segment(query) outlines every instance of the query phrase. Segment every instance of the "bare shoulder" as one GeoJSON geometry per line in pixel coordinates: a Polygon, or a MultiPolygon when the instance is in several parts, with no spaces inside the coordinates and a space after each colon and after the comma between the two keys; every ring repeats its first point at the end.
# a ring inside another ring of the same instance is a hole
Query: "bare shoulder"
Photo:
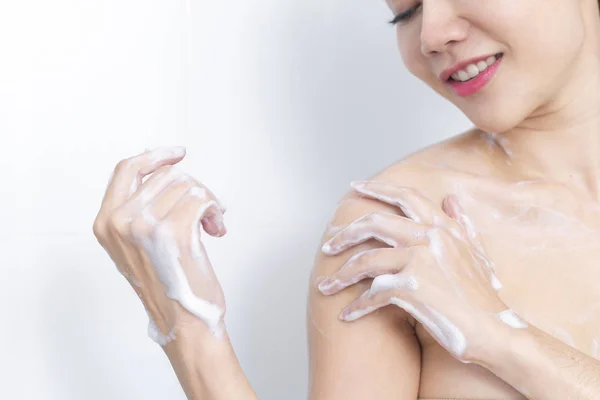
{"type": "MultiPolygon", "coordinates": [[[[308,331],[310,362],[311,399],[356,399],[371,398],[400,400],[417,398],[420,369],[420,348],[414,329],[416,323],[413,317],[398,307],[385,307],[352,323],[343,322],[337,318],[340,311],[369,288],[371,280],[366,280],[350,287],[333,296],[324,296],[316,289],[319,280],[338,270],[357,252],[384,246],[375,240],[369,240],[335,256],[327,256],[319,250],[316,255],[310,281],[308,308],[308,331]],[[371,379],[372,385],[366,384],[371,379]]],[[[370,177],[358,179],[383,181],[416,188],[434,201],[441,200],[451,179],[452,170],[461,171],[466,166],[454,160],[465,160],[459,154],[468,154],[472,139],[468,132],[419,151],[387,167],[370,177]]],[[[388,212],[402,215],[399,208],[357,195],[348,185],[349,189],[339,201],[326,226],[320,241],[321,245],[344,227],[367,214],[374,212],[388,212]]]]}
{"type": "MultiPolygon", "coordinates": [[[[383,169],[368,179],[388,182],[403,186],[409,186],[417,189],[424,194],[435,200],[441,200],[461,177],[474,174],[481,175],[494,175],[498,173],[496,158],[497,148],[490,144],[486,136],[477,130],[470,130],[422,149],[383,169]],[[474,166],[478,167],[476,172],[474,166]]],[[[350,191],[346,194],[353,196],[350,191]]]]}
{"type": "MultiPolygon", "coordinates": [[[[461,178],[467,175],[473,174],[474,165],[478,168],[477,174],[482,174],[485,169],[489,171],[495,169],[492,162],[493,152],[487,148],[486,139],[475,130],[470,130],[417,151],[382,169],[372,176],[364,178],[360,177],[356,180],[368,180],[386,182],[414,188],[431,199],[441,204],[441,200],[452,191],[455,184],[460,183],[461,178]]],[[[367,213],[381,211],[399,213],[399,209],[372,199],[368,199],[357,194],[348,186],[348,190],[337,203],[321,239],[322,243],[326,241],[341,228],[367,213]]]]}

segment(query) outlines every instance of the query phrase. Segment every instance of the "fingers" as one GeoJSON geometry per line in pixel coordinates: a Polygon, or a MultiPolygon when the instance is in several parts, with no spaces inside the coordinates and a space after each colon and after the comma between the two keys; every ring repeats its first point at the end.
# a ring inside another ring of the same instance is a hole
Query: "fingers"
{"type": "Polygon", "coordinates": [[[133,223],[152,225],[163,219],[182,198],[189,195],[199,197],[206,201],[213,200],[216,207],[211,207],[202,223],[207,233],[216,236],[223,236],[226,232],[222,217],[222,211],[219,206],[219,201],[210,190],[187,174],[169,165],[161,167],[141,185],[137,192],[123,206],[119,208],[119,212],[131,216],[128,218],[143,218],[142,222],[138,221],[133,223]]]}
{"type": "Polygon", "coordinates": [[[200,219],[204,217],[209,209],[218,207],[216,201],[207,198],[200,187],[192,186],[167,214],[162,220],[155,224],[146,225],[135,222],[144,220],[137,218],[131,228],[135,238],[143,244],[161,282],[165,285],[167,297],[178,301],[184,308],[201,319],[216,333],[219,328],[225,310],[203,295],[200,299],[195,293],[214,293],[212,289],[216,283],[208,257],[200,240],[200,219]]]}
{"type": "Polygon", "coordinates": [[[325,254],[331,255],[335,255],[351,247],[371,239],[375,239],[392,247],[409,246],[429,243],[426,234],[430,226],[422,225],[410,220],[395,214],[382,212],[384,213],[370,213],[356,220],[344,228],[323,245],[322,250],[325,254]]]}
{"type": "Polygon", "coordinates": [[[320,283],[318,287],[321,292],[325,295],[330,295],[335,294],[349,286],[353,285],[362,280],[368,278],[376,278],[383,275],[392,275],[402,271],[405,266],[412,260],[415,247],[409,247],[400,249],[386,248],[372,249],[360,252],[352,257],[335,273],[320,283]]]}
{"type": "MultiPolygon", "coordinates": [[[[223,219],[223,215],[226,210],[221,202],[211,190],[202,184],[191,178],[193,182],[193,187],[188,192],[183,195],[194,198],[203,203],[210,203],[210,205],[203,213],[200,219],[200,222],[206,232],[211,235],[220,237],[226,234],[227,231],[223,219]]],[[[165,208],[169,206],[166,204],[165,208]]]]}
{"type": "Polygon", "coordinates": [[[446,215],[447,215],[459,224],[465,231],[470,239],[475,243],[480,243],[480,239],[477,232],[474,227],[472,222],[468,216],[467,216],[462,208],[459,203],[457,197],[453,195],[450,195],[443,199],[442,205],[442,209],[446,215]]]}
{"type": "Polygon", "coordinates": [[[374,296],[370,295],[370,291],[367,290],[358,298],[342,311],[339,316],[339,319],[350,322],[354,321],[390,304],[390,299],[394,296],[394,291],[390,290],[386,292],[379,293],[374,296]]]}
{"type": "MultiPolygon", "coordinates": [[[[139,213],[150,204],[155,203],[157,197],[168,200],[175,196],[181,191],[186,192],[195,182],[190,176],[173,166],[168,165],[161,167],[146,180],[129,199],[124,202],[120,209],[134,216],[139,213]],[[176,190],[168,190],[173,187],[176,190]]],[[[153,215],[158,219],[165,215],[171,208],[163,209],[157,206],[153,215]]],[[[173,200],[179,200],[180,195],[173,200]]],[[[171,200],[171,205],[174,204],[171,200]]],[[[170,202],[163,202],[163,204],[170,202]]]]}
{"type": "Polygon", "coordinates": [[[474,226],[472,221],[466,214],[457,199],[453,194],[445,198],[442,203],[442,208],[447,215],[458,223],[463,228],[467,235],[467,239],[473,247],[473,255],[487,271],[489,280],[494,290],[499,291],[503,286],[495,274],[495,265],[487,255],[484,248],[482,239],[474,226]]]}
{"type": "Polygon", "coordinates": [[[421,223],[431,225],[442,225],[447,224],[451,221],[446,214],[443,213],[438,205],[415,189],[410,187],[401,186],[390,183],[374,181],[359,181],[352,182],[351,186],[358,192],[364,195],[381,201],[400,208],[405,216],[417,223],[421,223]]]}
{"type": "MultiPolygon", "coordinates": [[[[194,237],[198,236],[198,229],[201,223],[208,218],[212,218],[218,215],[221,216],[221,210],[217,200],[206,188],[201,185],[190,188],[168,214],[164,218],[165,222],[176,225],[183,229],[192,229],[192,233],[194,237]]],[[[210,223],[218,229],[219,220],[210,223]]]]}
{"type": "Polygon", "coordinates": [[[143,177],[155,171],[160,167],[164,165],[173,165],[181,161],[185,155],[185,148],[181,147],[161,147],[121,161],[117,165],[113,173],[111,181],[108,186],[104,198],[102,207],[111,210],[115,209],[126,201],[138,188],[141,185],[143,177]]]}
{"type": "Polygon", "coordinates": [[[339,318],[346,321],[353,321],[366,315],[380,308],[390,304],[397,299],[402,299],[408,294],[418,289],[418,283],[417,278],[401,273],[393,275],[382,275],[375,278],[370,288],[341,312],[339,318]]]}
{"type": "Polygon", "coordinates": [[[189,238],[189,243],[181,243],[184,248],[190,249],[190,255],[202,272],[208,275],[211,271],[211,267],[200,239],[200,227],[201,221],[208,216],[216,214],[220,214],[220,209],[218,204],[213,198],[209,197],[204,189],[199,187],[194,187],[189,190],[165,217],[162,222],[167,226],[172,226],[176,232],[190,232],[186,235],[181,235],[182,238],[189,238]]]}

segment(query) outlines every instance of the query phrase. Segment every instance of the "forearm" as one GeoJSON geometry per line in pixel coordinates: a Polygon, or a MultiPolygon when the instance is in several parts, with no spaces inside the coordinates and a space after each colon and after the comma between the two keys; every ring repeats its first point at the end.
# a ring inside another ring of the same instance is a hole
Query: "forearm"
{"type": "Polygon", "coordinates": [[[168,357],[188,399],[193,400],[255,400],[257,397],[247,379],[239,363],[226,332],[221,338],[216,337],[200,322],[189,324],[177,331],[175,340],[165,345],[163,349],[168,357]]]}
{"type": "Polygon", "coordinates": [[[589,400],[597,399],[600,393],[600,361],[586,355],[530,325],[527,329],[506,329],[502,340],[498,341],[493,350],[486,352],[478,363],[485,367],[529,398],[541,400],[562,400],[566,399],[589,400]]]}

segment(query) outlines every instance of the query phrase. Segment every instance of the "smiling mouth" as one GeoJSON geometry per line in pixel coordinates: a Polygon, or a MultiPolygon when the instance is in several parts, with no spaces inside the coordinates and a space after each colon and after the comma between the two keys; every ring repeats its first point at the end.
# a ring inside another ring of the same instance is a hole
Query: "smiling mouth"
{"type": "Polygon", "coordinates": [[[476,78],[503,57],[503,53],[498,53],[493,56],[494,60],[483,60],[475,64],[471,64],[463,69],[460,70],[452,74],[447,80],[449,82],[456,82],[461,83],[468,82],[476,78]],[[473,74],[475,69],[477,69],[476,75],[470,76],[473,74]],[[483,63],[485,64],[485,68],[483,68],[483,63]]]}

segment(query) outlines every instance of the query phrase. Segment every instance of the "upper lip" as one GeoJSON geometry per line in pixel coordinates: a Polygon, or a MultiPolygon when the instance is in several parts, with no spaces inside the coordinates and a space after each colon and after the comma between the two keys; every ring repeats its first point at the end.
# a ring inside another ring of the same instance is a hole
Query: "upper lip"
{"type": "Polygon", "coordinates": [[[470,64],[475,64],[480,61],[485,60],[491,56],[495,56],[499,53],[494,53],[483,56],[472,58],[458,63],[452,67],[445,70],[440,74],[440,79],[445,82],[449,79],[452,74],[459,70],[463,69],[470,64]]]}

